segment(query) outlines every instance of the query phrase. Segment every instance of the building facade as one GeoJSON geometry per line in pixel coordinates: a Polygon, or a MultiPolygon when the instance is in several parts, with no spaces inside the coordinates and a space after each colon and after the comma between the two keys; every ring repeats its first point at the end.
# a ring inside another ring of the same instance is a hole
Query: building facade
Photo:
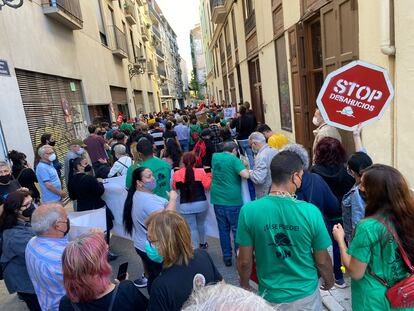
{"type": "MultiPolygon", "coordinates": [[[[359,59],[387,68],[395,89],[395,99],[381,120],[365,128],[362,135],[365,146],[375,162],[389,164],[401,170],[413,185],[414,179],[410,173],[414,167],[409,157],[413,149],[411,142],[412,136],[409,125],[414,115],[409,96],[413,78],[409,73],[414,64],[411,43],[414,39],[414,33],[406,31],[414,17],[410,0],[280,0],[264,1],[244,0],[240,1],[226,0],[201,0],[200,5],[201,25],[205,34],[206,58],[211,57],[214,65],[207,69],[207,86],[218,100],[250,101],[258,121],[268,123],[274,130],[287,135],[291,141],[295,141],[310,149],[313,139],[312,117],[316,107],[316,98],[327,74],[351,61],[359,59]],[[209,21],[208,27],[204,26],[209,21]]],[[[340,131],[348,153],[354,151],[351,132],[340,131]]]]}
{"type": "Polygon", "coordinates": [[[199,85],[199,98],[204,98],[207,96],[206,87],[206,65],[203,47],[202,34],[201,27],[199,23],[198,25],[190,31],[190,41],[192,61],[192,66],[193,70],[192,73],[192,77],[196,72],[196,76],[193,77],[197,79],[199,85]]]}
{"type": "Polygon", "coordinates": [[[27,154],[30,160],[34,158],[33,149],[39,142],[41,135],[46,132],[52,133],[57,141],[56,151],[61,159],[73,137],[82,138],[86,136],[86,125],[93,122],[114,121],[121,114],[131,119],[142,112],[161,111],[158,80],[155,69],[158,64],[150,35],[152,25],[149,6],[150,1],[134,0],[121,0],[117,1],[101,0],[81,1],[77,0],[67,1],[34,0],[24,2],[23,6],[16,10],[6,7],[1,11],[0,18],[1,31],[0,36],[0,111],[0,155],[3,160],[7,150],[16,149],[27,154]]]}

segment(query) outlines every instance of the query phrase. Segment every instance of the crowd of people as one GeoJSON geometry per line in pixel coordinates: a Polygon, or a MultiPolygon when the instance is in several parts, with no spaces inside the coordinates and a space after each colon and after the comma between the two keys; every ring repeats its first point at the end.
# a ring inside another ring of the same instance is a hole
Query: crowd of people
{"type": "Polygon", "coordinates": [[[239,106],[237,115],[224,117],[224,107],[212,106],[140,115],[133,120],[124,119],[120,122],[94,124],[88,125],[89,137],[72,140],[62,164],[56,153],[53,134],[45,133],[36,149],[34,168],[27,162],[25,154],[14,150],[9,153],[9,162],[0,162],[0,275],[10,293],[15,293],[32,310],[273,310],[322,310],[321,290],[351,286],[353,310],[391,310],[396,307],[412,308],[414,299],[410,290],[403,287],[404,303],[399,305],[386,292],[399,282],[404,282],[413,272],[410,263],[414,261],[414,199],[406,181],[399,171],[387,165],[374,164],[362,143],[360,125],[353,132],[355,151],[347,154],[337,129],[325,123],[318,109],[313,117],[315,140],[311,150],[289,141],[285,135],[273,132],[269,125],[258,123],[248,102],[239,106]],[[112,268],[109,262],[118,257],[109,248],[114,216],[104,200],[105,182],[114,176],[123,179],[127,193],[122,212],[122,225],[137,254],[136,260],[142,262],[143,274],[133,281],[112,279],[112,268]],[[106,212],[106,232],[94,229],[69,241],[70,221],[63,203],[66,198],[72,200],[73,210],[79,212],[104,208],[106,212]],[[209,254],[206,233],[206,219],[210,208],[214,209],[223,262],[226,267],[235,265],[240,278],[240,288],[227,284],[209,254]],[[344,273],[353,280],[347,284],[344,273]],[[258,285],[257,293],[252,287],[252,282],[258,285]]]}

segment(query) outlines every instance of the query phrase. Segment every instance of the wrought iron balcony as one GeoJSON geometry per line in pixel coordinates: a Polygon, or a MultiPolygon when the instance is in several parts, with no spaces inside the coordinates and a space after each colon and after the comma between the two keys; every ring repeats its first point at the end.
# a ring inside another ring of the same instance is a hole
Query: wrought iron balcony
{"type": "Polygon", "coordinates": [[[79,0],[42,0],[42,6],[44,14],[50,17],[63,24],[69,28],[73,30],[83,29],[83,21],[80,4],[79,0]]]}
{"type": "Polygon", "coordinates": [[[124,5],[125,13],[125,17],[127,21],[130,25],[135,25],[136,23],[136,19],[135,4],[130,0],[125,0],[124,5]]]}
{"type": "Polygon", "coordinates": [[[210,0],[211,17],[211,21],[216,24],[220,24],[224,23],[225,19],[226,19],[226,15],[225,0],[210,0]]]}
{"type": "Polygon", "coordinates": [[[121,58],[127,58],[128,56],[128,50],[126,36],[119,28],[114,25],[110,25],[112,26],[108,26],[108,33],[110,41],[109,42],[109,46],[112,51],[113,55],[118,57],[121,58]]]}

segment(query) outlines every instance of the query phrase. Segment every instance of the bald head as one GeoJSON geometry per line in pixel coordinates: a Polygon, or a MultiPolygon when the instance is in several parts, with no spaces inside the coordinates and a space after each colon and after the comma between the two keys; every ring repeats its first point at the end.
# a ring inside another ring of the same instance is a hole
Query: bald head
{"type": "MultiPolygon", "coordinates": [[[[57,203],[48,203],[40,205],[34,212],[31,219],[31,225],[34,232],[37,236],[49,236],[50,234],[54,235],[57,227],[56,223],[59,221],[67,221],[67,214],[65,210],[61,204],[56,202],[57,203]]],[[[56,230],[60,233],[62,231],[56,230]]]]}

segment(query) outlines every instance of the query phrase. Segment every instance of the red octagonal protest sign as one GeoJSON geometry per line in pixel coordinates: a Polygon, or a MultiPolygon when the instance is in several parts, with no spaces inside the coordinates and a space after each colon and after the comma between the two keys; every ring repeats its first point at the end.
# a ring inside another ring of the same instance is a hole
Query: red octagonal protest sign
{"type": "Polygon", "coordinates": [[[365,126],[381,118],[389,105],[394,95],[394,90],[390,81],[387,71],[380,67],[361,61],[354,61],[330,73],[325,80],[323,85],[317,98],[317,105],[326,123],[335,127],[351,131],[360,123],[365,126]]]}

